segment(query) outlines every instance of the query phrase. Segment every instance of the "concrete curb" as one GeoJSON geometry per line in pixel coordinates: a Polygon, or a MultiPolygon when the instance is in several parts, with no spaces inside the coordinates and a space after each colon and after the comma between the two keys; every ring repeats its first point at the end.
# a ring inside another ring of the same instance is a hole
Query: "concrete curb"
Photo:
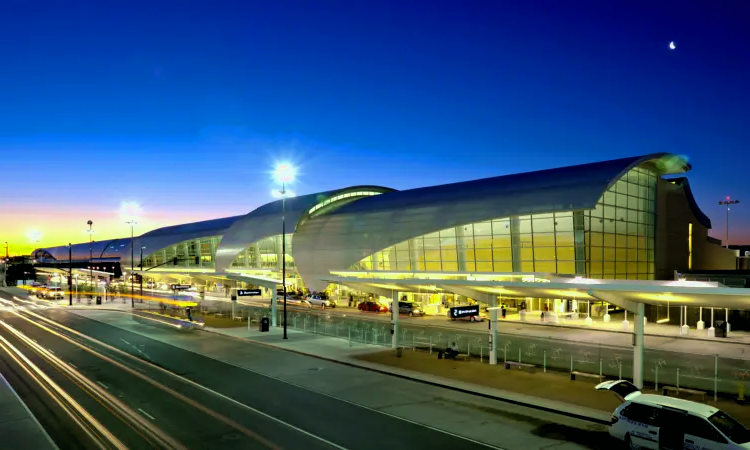
{"type": "MultiPolygon", "coordinates": [[[[435,381],[427,380],[416,376],[392,372],[385,369],[377,368],[349,361],[345,361],[292,349],[277,346],[272,344],[224,334],[210,329],[203,329],[202,331],[238,340],[292,353],[315,358],[330,362],[399,378],[424,384],[451,390],[474,396],[495,400],[515,405],[547,412],[589,422],[606,425],[610,425],[609,421],[599,419],[570,412],[559,410],[541,405],[475,391],[435,381]]],[[[571,406],[579,408],[576,404],[571,406]]]]}

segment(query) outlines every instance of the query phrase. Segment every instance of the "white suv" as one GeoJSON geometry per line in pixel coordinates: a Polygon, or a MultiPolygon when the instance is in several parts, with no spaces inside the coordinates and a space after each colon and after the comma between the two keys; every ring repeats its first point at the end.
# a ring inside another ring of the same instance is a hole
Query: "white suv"
{"type": "Polygon", "coordinates": [[[336,301],[329,298],[327,294],[323,293],[315,293],[307,296],[307,302],[312,306],[318,306],[322,308],[336,308],[336,301]]]}
{"type": "Polygon", "coordinates": [[[611,390],[624,402],[612,413],[610,435],[625,442],[632,449],[644,448],[651,449],[683,449],[730,450],[750,449],[750,431],[726,413],[712,406],[676,398],[652,394],[642,394],[636,386],[625,380],[603,382],[595,387],[599,390],[611,390]]]}

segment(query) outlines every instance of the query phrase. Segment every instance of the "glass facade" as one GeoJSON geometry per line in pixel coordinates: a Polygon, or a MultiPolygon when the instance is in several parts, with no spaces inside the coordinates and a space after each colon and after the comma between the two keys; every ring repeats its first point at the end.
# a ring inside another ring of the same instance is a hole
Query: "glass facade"
{"type": "Polygon", "coordinates": [[[215,258],[217,249],[221,240],[221,236],[211,236],[197,239],[187,240],[161,249],[144,256],[143,261],[143,268],[153,267],[174,259],[175,256],[179,260],[176,266],[169,264],[169,266],[185,268],[215,268],[215,258]],[[195,257],[199,257],[199,264],[195,264],[195,257]]]}
{"type": "MultiPolygon", "coordinates": [[[[282,253],[282,235],[280,234],[262,239],[254,243],[239,254],[235,260],[231,263],[231,268],[238,269],[281,269],[282,253]]],[[[293,271],[296,267],[292,255],[292,250],[293,234],[286,234],[286,268],[293,271]]]]}
{"type": "Polygon", "coordinates": [[[596,278],[654,279],[654,211],[656,176],[647,168],[633,168],[604,193],[593,210],[528,215],[501,218],[449,228],[413,238],[377,252],[352,266],[350,270],[379,271],[478,272],[508,273],[513,272],[538,272],[581,275],[596,278]]]}
{"type": "Polygon", "coordinates": [[[368,191],[356,191],[337,195],[317,204],[311,208],[307,213],[312,216],[315,212],[331,204],[347,199],[359,198],[364,197],[378,195],[382,192],[368,191]]]}

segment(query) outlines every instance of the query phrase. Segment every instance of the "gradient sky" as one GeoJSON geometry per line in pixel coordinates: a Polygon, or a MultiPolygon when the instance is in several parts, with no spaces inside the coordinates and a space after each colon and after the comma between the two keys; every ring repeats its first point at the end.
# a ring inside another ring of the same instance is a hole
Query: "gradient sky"
{"type": "Polygon", "coordinates": [[[384,1],[137,1],[4,1],[0,18],[0,241],[10,241],[11,253],[30,252],[29,230],[39,230],[43,247],[87,240],[85,221],[93,219],[97,240],[131,233],[118,212],[123,201],[136,201],[143,207],[136,234],[165,225],[246,213],[271,199],[271,166],[286,159],[300,167],[295,192],[306,193],[357,184],[377,184],[402,189],[663,151],[687,155],[695,168],[689,177],[698,202],[714,224],[713,236],[724,238],[724,210],[717,202],[728,195],[748,202],[734,207],[732,243],[750,243],[750,201],[744,169],[750,164],[750,88],[750,2],[743,0],[712,2],[660,1],[384,1]]]}

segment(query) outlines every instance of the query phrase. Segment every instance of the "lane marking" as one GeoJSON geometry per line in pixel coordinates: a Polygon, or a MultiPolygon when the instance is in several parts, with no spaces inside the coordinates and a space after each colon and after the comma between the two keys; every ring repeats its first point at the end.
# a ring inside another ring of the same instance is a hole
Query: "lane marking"
{"type": "MultiPolygon", "coordinates": [[[[482,442],[421,423],[364,405],[358,404],[348,400],[336,397],[330,394],[319,392],[307,387],[262,373],[255,370],[243,367],[233,363],[220,360],[211,356],[200,354],[184,348],[183,350],[212,359],[218,362],[226,364],[285,384],[293,386],[312,393],[316,394],[357,407],[361,408],[422,427],[444,434],[468,441],[478,445],[497,450],[507,450],[507,449],[482,442]]],[[[258,412],[263,415],[267,415],[249,406],[234,399],[225,396],[211,389],[193,382],[190,380],[186,381],[196,384],[204,389],[254,411],[258,412]]],[[[285,351],[283,349],[271,348],[275,350],[285,351]]],[[[255,342],[244,341],[251,345],[255,342]]],[[[293,428],[297,428],[292,425],[286,424],[293,428]]],[[[262,343],[257,345],[265,347],[262,343]]],[[[175,374],[173,375],[182,378],[181,376],[175,374]]],[[[307,434],[304,430],[299,430],[307,434]]],[[[343,448],[334,444],[338,448],[343,448]]]]}
{"type": "Polygon", "coordinates": [[[75,369],[78,370],[77,366],[76,366],[71,362],[68,363],[68,364],[75,369]]]}
{"type": "Polygon", "coordinates": [[[155,421],[155,418],[143,410],[144,409],[138,408],[138,412],[139,411],[144,415],[153,421],[155,421]]]}
{"type": "Polygon", "coordinates": [[[131,345],[128,341],[122,338],[119,339],[125,343],[125,344],[130,345],[131,345]]]}
{"type": "Polygon", "coordinates": [[[99,381],[96,382],[103,387],[108,390],[109,388],[103,383],[99,381]]]}
{"type": "MultiPolygon", "coordinates": [[[[249,410],[272,421],[276,422],[337,449],[342,450],[349,450],[344,447],[334,443],[324,438],[302,429],[273,416],[213,390],[194,381],[177,374],[152,363],[145,361],[133,355],[94,338],[41,315],[33,314],[44,321],[66,330],[87,340],[125,356],[136,362],[142,364],[171,376],[185,383],[196,387],[217,396],[245,409],[249,410]]],[[[145,381],[155,385],[160,385],[162,389],[166,389],[154,380],[145,375],[145,381]]],[[[190,404],[192,401],[175,392],[171,394],[182,399],[190,404]]],[[[133,369],[121,363],[116,363],[123,365],[122,369],[133,371],[133,369]]],[[[278,448],[274,445],[267,445],[271,448],[278,448]]],[[[201,409],[205,409],[200,405],[194,405],[201,409]]],[[[262,442],[266,439],[262,438],[258,440],[262,442]]],[[[191,353],[198,355],[198,353],[187,351],[191,353]]]]}

